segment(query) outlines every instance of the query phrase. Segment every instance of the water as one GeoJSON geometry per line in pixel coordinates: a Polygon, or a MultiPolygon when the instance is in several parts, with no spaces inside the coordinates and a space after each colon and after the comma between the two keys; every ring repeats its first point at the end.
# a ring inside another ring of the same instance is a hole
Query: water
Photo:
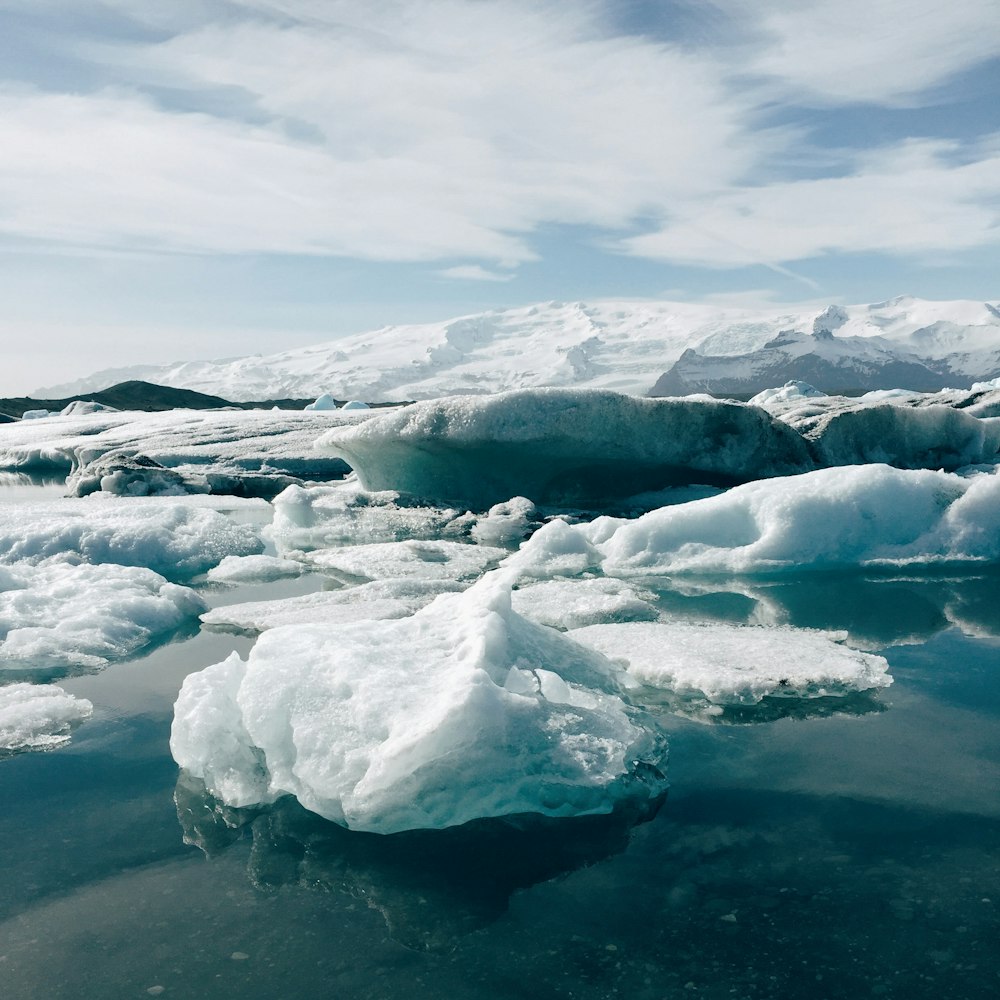
{"type": "MultiPolygon", "coordinates": [[[[797,719],[787,703],[715,726],[671,717],[670,792],[656,814],[542,823],[481,823],[462,830],[381,837],[348,833],[287,803],[257,814],[220,810],[193,781],[180,781],[167,747],[172,702],[184,676],[252,643],[242,636],[203,632],[97,674],[64,679],[62,686],[95,702],[95,715],[64,749],[0,759],[0,995],[6,1000],[172,997],[222,998],[357,997],[719,998],[876,997],[980,1000],[1000,994],[1000,593],[996,574],[966,578],[815,578],[768,586],[747,583],[695,588],[659,581],[664,608],[694,620],[748,621],[778,617],[798,625],[843,629],[888,657],[896,683],[882,695],[833,715],[828,705],[797,719]]],[[[213,602],[282,596],[318,585],[311,579],[210,593],[213,602]]]]}

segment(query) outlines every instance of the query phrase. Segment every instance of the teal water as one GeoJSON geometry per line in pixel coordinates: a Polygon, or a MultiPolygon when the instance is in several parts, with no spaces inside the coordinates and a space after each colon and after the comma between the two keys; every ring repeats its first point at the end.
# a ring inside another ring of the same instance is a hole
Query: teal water
{"type": "MultiPolygon", "coordinates": [[[[84,1000],[126,997],[241,998],[353,997],[724,998],[873,997],[982,1000],[1000,993],[1000,587],[995,574],[970,577],[889,578],[815,577],[767,585],[732,582],[699,589],[658,581],[663,607],[692,620],[756,621],[764,612],[803,626],[842,629],[887,656],[896,683],[877,698],[798,712],[788,703],[712,725],[670,717],[669,794],[654,814],[568,821],[475,824],[460,830],[382,838],[346,832],[286,802],[257,814],[224,811],[178,773],[167,748],[172,703],[184,676],[252,643],[241,636],[203,632],[97,674],[63,679],[62,686],[93,701],[96,713],[63,749],[0,759],[0,995],[6,1000],[84,1000]]],[[[286,594],[316,582],[294,582],[213,592],[212,600],[238,601],[286,594]]]]}

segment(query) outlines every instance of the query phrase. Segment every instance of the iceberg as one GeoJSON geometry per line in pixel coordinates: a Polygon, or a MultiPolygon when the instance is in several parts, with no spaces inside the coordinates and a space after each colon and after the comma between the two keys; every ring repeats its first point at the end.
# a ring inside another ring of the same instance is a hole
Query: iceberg
{"type": "Polygon", "coordinates": [[[0,688],[0,755],[25,750],[48,749],[69,743],[72,727],[91,716],[93,709],[92,703],[86,699],[75,697],[56,685],[38,685],[27,683],[14,683],[0,688]]]}
{"type": "MultiPolygon", "coordinates": [[[[759,704],[765,698],[823,698],[887,687],[892,681],[885,658],[843,646],[841,634],[788,628],[669,622],[634,622],[622,624],[589,626],[572,632],[572,638],[625,665],[630,677],[648,688],[663,689],[682,699],[702,699],[715,706],[759,704]]],[[[632,701],[642,701],[642,694],[632,691],[632,701]]]]}
{"type": "Polygon", "coordinates": [[[724,494],[652,511],[633,520],[604,517],[580,526],[554,520],[542,528],[504,564],[528,579],[598,570],[609,576],[645,576],[691,573],[732,575],[786,573],[839,568],[995,563],[1000,560],[1000,474],[980,474],[967,478],[951,473],[922,470],[899,470],[883,464],[837,468],[737,486],[724,494]]]}
{"type": "Polygon", "coordinates": [[[208,571],[207,578],[210,583],[235,584],[250,582],[267,582],[287,577],[300,575],[305,568],[299,561],[264,555],[248,555],[246,556],[225,556],[219,564],[208,571]]]}
{"type": "Polygon", "coordinates": [[[338,409],[335,399],[328,393],[322,393],[311,403],[307,404],[304,408],[305,411],[334,411],[338,409]]]}
{"type": "Polygon", "coordinates": [[[497,565],[510,551],[496,547],[451,541],[409,541],[337,547],[310,552],[305,557],[312,566],[323,572],[339,577],[373,580],[405,579],[471,581],[497,565]]]}
{"type": "Polygon", "coordinates": [[[578,629],[585,626],[620,622],[656,620],[660,615],[655,605],[656,595],[618,579],[595,578],[582,580],[549,580],[513,590],[512,605],[516,612],[533,621],[564,630],[578,629]]]}
{"type": "Polygon", "coordinates": [[[256,530],[211,509],[154,498],[121,499],[92,497],[74,500],[66,499],[29,505],[0,505],[0,564],[39,563],[50,560],[72,563],[112,564],[149,568],[171,580],[186,580],[213,567],[228,555],[253,555],[261,552],[264,546],[256,530]]]}
{"type": "Polygon", "coordinates": [[[511,607],[509,574],[491,573],[462,594],[445,594],[412,616],[399,620],[327,626],[289,626],[264,632],[244,662],[237,655],[186,678],[177,701],[170,743],[175,760],[228,806],[243,807],[268,803],[291,793],[309,810],[352,829],[383,833],[456,826],[475,819],[523,814],[562,817],[609,813],[624,801],[647,802],[663,792],[663,737],[637,721],[616,691],[619,670],[601,654],[516,614],[511,607]]]}
{"type": "Polygon", "coordinates": [[[349,427],[333,427],[317,441],[318,449],[343,458],[355,471],[365,490],[391,490],[483,511],[514,496],[529,496],[535,503],[595,504],[669,486],[692,484],[725,485],[814,469],[807,445],[799,434],[761,409],[727,401],[636,398],[601,390],[538,389],[510,391],[487,397],[457,397],[414,404],[349,427]]]}
{"type": "Polygon", "coordinates": [[[192,589],[171,583],[149,569],[131,566],[72,564],[55,561],[35,566],[23,564],[0,568],[0,671],[20,672],[103,668],[110,662],[130,657],[151,644],[168,637],[207,609],[204,602],[192,589]]]}

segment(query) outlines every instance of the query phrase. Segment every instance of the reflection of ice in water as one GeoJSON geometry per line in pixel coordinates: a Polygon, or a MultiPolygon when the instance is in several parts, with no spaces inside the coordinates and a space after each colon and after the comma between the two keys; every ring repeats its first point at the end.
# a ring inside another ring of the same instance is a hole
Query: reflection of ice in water
{"type": "Polygon", "coordinates": [[[270,891],[289,885],[352,896],[381,913],[392,937],[406,947],[425,952],[451,948],[461,936],[488,925],[505,912],[512,893],[597,862],[627,849],[631,828],[654,817],[666,796],[634,801],[609,815],[556,820],[534,815],[477,821],[447,830],[406,832],[387,836],[347,831],[306,811],[288,796],[266,810],[234,810],[211,798],[201,781],[181,772],[175,791],[175,803],[185,842],[197,846],[212,858],[250,830],[253,840],[247,875],[257,888],[270,891]]]}

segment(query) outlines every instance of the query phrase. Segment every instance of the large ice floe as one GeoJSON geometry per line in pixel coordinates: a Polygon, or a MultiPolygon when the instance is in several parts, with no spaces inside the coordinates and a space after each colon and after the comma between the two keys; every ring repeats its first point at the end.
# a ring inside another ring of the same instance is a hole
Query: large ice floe
{"type": "Polygon", "coordinates": [[[15,683],[0,688],[0,755],[23,750],[49,749],[69,742],[72,727],[91,716],[93,709],[92,703],[86,699],[75,697],[56,685],[39,685],[27,683],[15,683]]]}
{"type": "Polygon", "coordinates": [[[724,494],[650,512],[634,520],[603,517],[579,526],[555,520],[538,531],[507,563],[529,578],[572,575],[595,569],[612,576],[669,575],[687,573],[734,574],[814,571],[835,568],[993,563],[1000,560],[1000,475],[982,474],[968,478],[950,473],[921,470],[899,470],[882,464],[831,469],[737,486],[724,494]]]}
{"type": "Polygon", "coordinates": [[[526,813],[561,816],[609,813],[617,803],[660,795],[662,788],[663,737],[637,719],[616,692],[618,670],[604,656],[511,611],[509,575],[494,572],[461,594],[445,594],[409,618],[384,622],[275,628],[261,635],[245,663],[236,655],[186,679],[175,708],[170,748],[180,766],[204,781],[209,791],[233,807],[264,804],[291,793],[308,809],[353,829],[387,833],[416,828],[442,828],[481,818],[526,813]]]}
{"type": "Polygon", "coordinates": [[[393,490],[423,498],[460,504],[481,511],[518,494],[540,503],[595,503],[670,486],[697,483],[728,485],[754,479],[803,471],[815,467],[803,437],[758,407],[709,399],[643,399],[600,390],[515,390],[486,397],[458,397],[418,403],[350,427],[331,428],[318,442],[318,449],[343,457],[368,491],[393,490]]]}

